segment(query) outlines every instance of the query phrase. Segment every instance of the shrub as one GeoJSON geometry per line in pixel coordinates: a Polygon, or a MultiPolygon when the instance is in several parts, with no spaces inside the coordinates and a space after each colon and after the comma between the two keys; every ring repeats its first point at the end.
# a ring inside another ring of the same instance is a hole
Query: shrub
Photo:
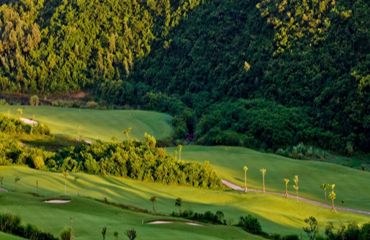
{"type": "Polygon", "coordinates": [[[370,239],[370,223],[365,224],[363,225],[361,230],[359,239],[362,240],[366,240],[370,239]]]}
{"type": "Polygon", "coordinates": [[[72,229],[70,228],[65,230],[60,234],[60,239],[63,240],[72,240],[73,238],[72,229]]]}
{"type": "Polygon", "coordinates": [[[87,108],[94,109],[98,107],[99,106],[97,102],[93,101],[88,101],[86,104],[86,106],[87,108]]]}
{"type": "Polygon", "coordinates": [[[240,219],[238,225],[246,231],[250,233],[259,235],[263,233],[261,225],[258,220],[258,219],[251,215],[248,215],[244,217],[240,217],[240,219]]]}
{"type": "Polygon", "coordinates": [[[31,96],[29,100],[29,104],[32,106],[38,106],[39,104],[39,97],[36,95],[32,95],[34,96],[31,96]]]}
{"type": "Polygon", "coordinates": [[[284,236],[280,239],[285,240],[299,240],[300,239],[298,235],[287,235],[285,236],[284,236]]]}
{"type": "Polygon", "coordinates": [[[22,226],[21,223],[21,219],[17,216],[10,214],[1,214],[0,217],[0,231],[12,234],[29,239],[46,240],[59,240],[52,235],[53,234],[46,233],[41,231],[36,227],[32,225],[22,226]]]}
{"type": "Polygon", "coordinates": [[[130,240],[135,240],[137,236],[137,233],[135,229],[130,229],[126,231],[126,235],[129,239],[130,240]]]}
{"type": "Polygon", "coordinates": [[[7,103],[6,99],[0,99],[0,106],[4,106],[8,105],[8,101],[7,103]]]}

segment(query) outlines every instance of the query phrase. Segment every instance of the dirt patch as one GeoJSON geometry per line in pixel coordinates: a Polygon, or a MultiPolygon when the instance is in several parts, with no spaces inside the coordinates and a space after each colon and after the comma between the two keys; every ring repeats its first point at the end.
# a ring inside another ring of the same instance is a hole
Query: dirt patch
{"type": "Polygon", "coordinates": [[[7,192],[9,191],[5,189],[0,187],[0,192],[7,192]]]}
{"type": "Polygon", "coordinates": [[[51,204],[66,204],[71,202],[71,200],[55,199],[51,199],[49,200],[45,200],[44,203],[51,204]]]}

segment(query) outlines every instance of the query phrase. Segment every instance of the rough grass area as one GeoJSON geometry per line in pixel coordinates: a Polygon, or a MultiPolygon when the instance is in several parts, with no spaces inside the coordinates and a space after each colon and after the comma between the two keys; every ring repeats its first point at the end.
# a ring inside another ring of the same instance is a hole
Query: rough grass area
{"type": "Polygon", "coordinates": [[[70,137],[89,139],[98,139],[104,141],[110,141],[112,137],[121,140],[125,138],[123,130],[128,128],[132,128],[131,137],[139,139],[142,139],[145,132],[149,133],[159,139],[164,139],[169,138],[172,134],[171,117],[166,114],[148,111],[132,110],[102,110],[84,109],[66,108],[42,106],[35,107],[29,106],[0,106],[0,113],[18,117],[17,109],[23,109],[23,117],[27,118],[31,118],[44,123],[49,126],[52,134],[69,136],[70,137]]]}

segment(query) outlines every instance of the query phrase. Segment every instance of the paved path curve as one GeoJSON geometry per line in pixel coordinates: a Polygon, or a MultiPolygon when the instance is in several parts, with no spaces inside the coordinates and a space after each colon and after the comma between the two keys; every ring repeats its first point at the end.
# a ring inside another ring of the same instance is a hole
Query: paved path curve
{"type": "MultiPolygon", "coordinates": [[[[331,209],[331,206],[327,204],[317,201],[301,197],[298,197],[298,200],[314,205],[326,208],[331,209]]],[[[352,213],[365,215],[370,216],[370,212],[368,211],[341,207],[337,207],[334,209],[341,211],[351,212],[352,213]]],[[[244,188],[229,181],[222,179],[222,184],[229,188],[234,190],[244,192],[245,190],[244,188]]],[[[264,193],[280,196],[285,197],[285,194],[277,192],[267,191],[264,193]]],[[[248,188],[248,192],[255,192],[262,193],[262,190],[252,189],[248,188]]],[[[296,199],[297,197],[293,195],[288,195],[288,198],[292,198],[296,199]]]]}

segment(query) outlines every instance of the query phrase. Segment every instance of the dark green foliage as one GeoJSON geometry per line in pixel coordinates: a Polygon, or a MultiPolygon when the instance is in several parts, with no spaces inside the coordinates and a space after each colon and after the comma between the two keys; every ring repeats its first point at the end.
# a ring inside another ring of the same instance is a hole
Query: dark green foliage
{"type": "Polygon", "coordinates": [[[325,234],[328,240],[350,240],[357,239],[362,240],[369,239],[370,235],[370,224],[365,224],[362,226],[360,226],[356,223],[351,223],[346,226],[344,225],[340,225],[340,226],[336,228],[333,224],[334,223],[330,223],[326,226],[325,230],[325,234]]]}
{"type": "Polygon", "coordinates": [[[0,115],[0,132],[12,135],[19,134],[23,134],[44,135],[50,135],[50,131],[48,127],[45,125],[41,123],[35,124],[37,125],[32,125],[26,124],[21,121],[17,119],[7,117],[3,115],[0,115]]]}
{"type": "Polygon", "coordinates": [[[133,179],[160,182],[167,184],[173,183],[178,184],[188,184],[196,187],[217,188],[221,186],[220,180],[217,176],[208,162],[201,164],[194,162],[189,162],[179,161],[174,159],[166,153],[164,149],[156,147],[154,138],[146,134],[146,141],[142,143],[134,141],[129,141],[121,143],[96,143],[91,145],[85,144],[60,150],[57,154],[56,159],[60,168],[71,172],[84,171],[93,174],[121,176],[129,177],[133,179]]]}
{"type": "Polygon", "coordinates": [[[128,177],[133,179],[158,182],[166,184],[182,184],[197,187],[217,189],[222,187],[220,178],[216,174],[208,162],[203,163],[180,161],[167,154],[165,150],[156,146],[156,139],[146,133],[144,142],[129,141],[121,143],[105,143],[99,142],[92,144],[81,144],[60,149],[55,152],[47,151],[37,148],[23,146],[22,144],[15,140],[5,140],[0,142],[0,165],[21,164],[26,164],[32,168],[41,169],[46,167],[54,171],[63,171],[74,172],[83,171],[92,174],[120,176],[128,177]]]}
{"type": "Polygon", "coordinates": [[[311,159],[324,161],[325,160],[329,157],[329,155],[326,151],[316,148],[317,147],[308,146],[302,143],[298,143],[300,144],[294,146],[288,147],[284,149],[280,148],[276,151],[276,154],[296,159],[311,159]]]}
{"type": "Polygon", "coordinates": [[[122,1],[110,0],[106,1],[96,0],[85,1],[74,0],[70,1],[54,1],[50,3],[46,1],[9,1],[0,5],[0,63],[0,89],[7,91],[39,92],[43,94],[58,91],[71,91],[99,85],[105,86],[107,82],[119,82],[132,72],[135,60],[146,56],[151,50],[152,42],[156,39],[165,39],[171,29],[179,24],[180,20],[190,11],[202,3],[201,0],[186,0],[179,2],[171,0],[147,1],[138,1],[134,0],[122,1]]]}
{"type": "Polygon", "coordinates": [[[32,225],[27,225],[25,226],[21,225],[21,219],[17,216],[10,214],[0,214],[0,231],[3,232],[9,233],[15,235],[28,239],[35,240],[58,240],[58,238],[56,238],[52,235],[48,233],[46,233],[40,230],[36,227],[32,225]]]}
{"type": "Polygon", "coordinates": [[[258,220],[258,219],[251,215],[248,215],[244,217],[240,217],[240,219],[238,225],[246,231],[250,233],[260,235],[263,233],[261,225],[258,220]]]}
{"type": "Polygon", "coordinates": [[[232,0],[136,1],[96,0],[86,1],[72,0],[68,1],[7,1],[0,6],[0,90],[7,92],[36,93],[40,96],[55,92],[69,92],[81,89],[89,91],[109,104],[145,108],[172,113],[177,138],[209,144],[225,144],[261,147],[274,149],[296,145],[300,142],[350,154],[359,150],[370,151],[370,28],[370,3],[365,0],[344,0],[320,2],[308,1],[304,16],[298,7],[307,3],[300,1],[288,1],[285,7],[284,1],[256,0],[236,1],[232,0]],[[246,116],[227,110],[246,100],[265,99],[268,104],[242,110],[261,121],[250,121],[246,116]],[[290,26],[288,12],[289,7],[295,8],[291,13],[297,25],[290,26]],[[246,118],[246,124],[253,126],[247,130],[241,117],[246,118]],[[213,124],[208,131],[204,124],[209,122],[213,124]],[[236,119],[230,119],[229,113],[236,113],[236,119]],[[228,120],[232,121],[226,128],[223,124],[228,120]],[[204,111],[211,106],[212,111],[204,111]]]}
{"type": "Polygon", "coordinates": [[[180,217],[192,220],[194,220],[207,223],[215,224],[219,224],[226,225],[226,222],[224,214],[222,211],[216,211],[216,213],[210,212],[212,211],[207,211],[203,213],[200,213],[194,212],[190,210],[184,210],[186,211],[182,211],[179,213],[174,212],[173,211],[172,216],[180,217]]]}
{"type": "Polygon", "coordinates": [[[31,96],[29,100],[29,104],[32,106],[38,106],[40,101],[39,102],[39,97],[36,95],[32,95],[34,96],[31,96]]]}
{"type": "Polygon", "coordinates": [[[299,240],[300,239],[298,235],[287,235],[285,236],[284,236],[280,239],[285,240],[299,240]]]}
{"type": "MultiPolygon", "coordinates": [[[[142,60],[131,76],[131,82],[144,82],[151,88],[169,94],[176,94],[190,107],[195,110],[197,117],[201,116],[208,105],[221,100],[264,98],[277,103],[286,109],[294,109],[302,114],[311,131],[304,143],[345,152],[347,142],[356,151],[360,149],[368,151],[370,144],[368,137],[370,133],[369,115],[370,99],[369,91],[370,47],[370,16],[365,13],[370,11],[370,4],[365,0],[337,1],[339,13],[349,10],[353,12],[350,17],[344,17],[340,14],[322,14],[322,19],[330,17],[330,28],[323,28],[326,34],[320,34],[320,41],[314,44],[309,44],[313,36],[306,35],[281,54],[274,57],[274,30],[261,15],[255,5],[261,1],[254,0],[246,1],[216,0],[209,1],[195,10],[191,16],[170,33],[171,43],[168,49],[154,48],[150,56],[142,60]],[[248,72],[244,70],[245,61],[251,66],[248,72]],[[208,92],[208,97],[199,97],[205,96],[204,92],[208,92]],[[190,93],[192,101],[188,101],[190,93]]],[[[217,143],[239,145],[249,141],[250,137],[239,131],[215,128],[210,134],[217,136],[217,143]]],[[[291,129],[285,127],[287,132],[283,134],[283,145],[291,145],[296,136],[290,139],[291,129]],[[285,137],[290,138],[286,143],[285,137]]],[[[289,119],[283,117],[282,121],[296,125],[296,118],[289,119]]],[[[224,115],[218,115],[214,121],[223,121],[224,115]]],[[[198,141],[211,136],[197,135],[198,141]]],[[[257,142],[265,141],[259,136],[257,142]]],[[[238,128],[234,124],[231,128],[238,128]]],[[[274,149],[279,147],[274,145],[274,149]]]]}
{"type": "Polygon", "coordinates": [[[63,240],[73,240],[73,238],[72,229],[70,228],[65,230],[60,234],[60,239],[63,240]]]}
{"type": "Polygon", "coordinates": [[[302,228],[307,235],[309,240],[316,240],[318,233],[318,222],[315,217],[312,217],[312,216],[308,218],[303,221],[308,225],[302,228]]]}
{"type": "Polygon", "coordinates": [[[370,223],[366,223],[368,224],[364,224],[362,227],[360,235],[360,240],[363,240],[370,239],[370,223]]]}
{"type": "Polygon", "coordinates": [[[137,233],[135,229],[130,229],[126,231],[126,236],[127,236],[129,240],[135,240],[137,236],[137,233]]]}
{"type": "Polygon", "coordinates": [[[293,145],[301,141],[306,141],[313,138],[314,130],[310,128],[310,117],[303,109],[297,108],[288,108],[270,101],[259,99],[253,100],[240,100],[233,102],[225,102],[212,106],[208,112],[200,119],[196,134],[198,138],[198,142],[202,144],[222,144],[246,146],[252,146],[273,149],[280,146],[286,146],[293,145]]]}

